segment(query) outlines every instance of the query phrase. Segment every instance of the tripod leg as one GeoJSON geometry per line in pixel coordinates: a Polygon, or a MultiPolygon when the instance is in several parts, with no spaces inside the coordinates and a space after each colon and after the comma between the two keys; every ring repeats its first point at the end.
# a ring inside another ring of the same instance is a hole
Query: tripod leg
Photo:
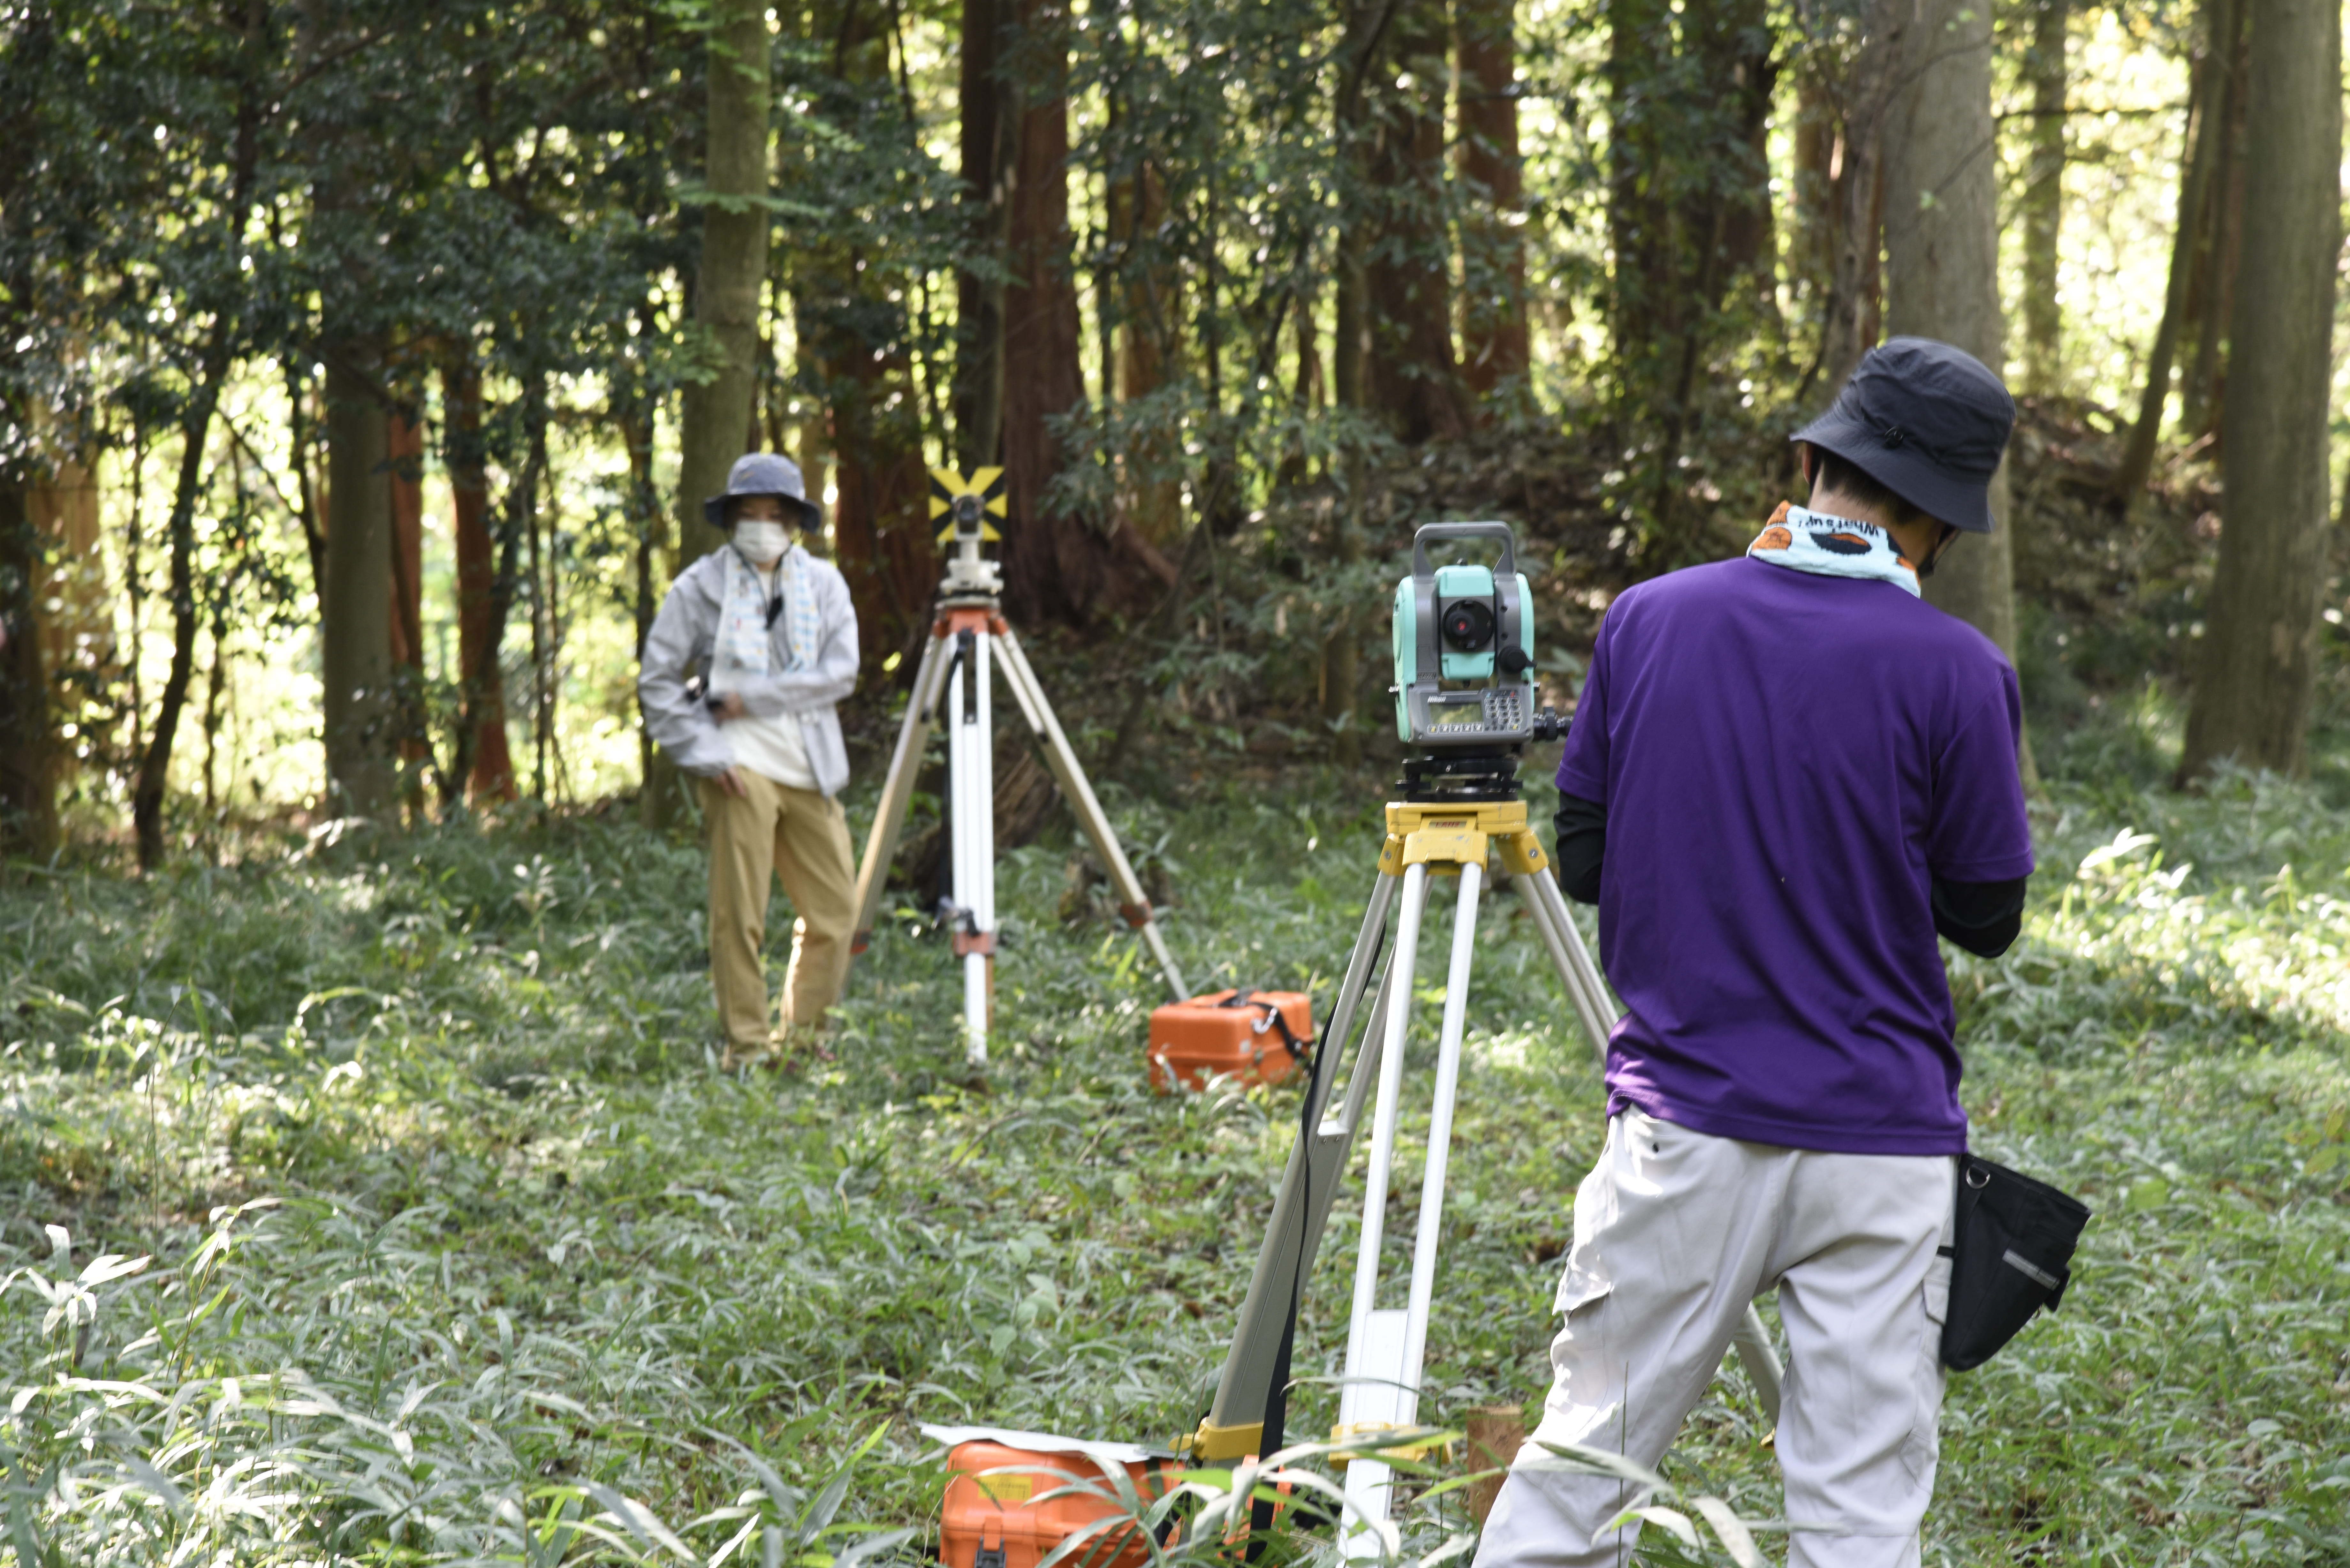
{"type": "Polygon", "coordinates": [[[857,887],[857,916],[851,953],[862,953],[868,944],[921,762],[943,680],[946,658],[942,639],[929,638],[912,685],[895,750],[869,833],[857,887]]]}
{"type": "Polygon", "coordinates": [[[1191,995],[1155,920],[1148,899],[1043,691],[1014,635],[1007,629],[1000,633],[1006,677],[1031,728],[1045,742],[1048,764],[1124,900],[1122,912],[1147,944],[1177,1001],[1191,995]]]}
{"type": "Polygon", "coordinates": [[[1377,1069],[1384,1002],[1375,1000],[1370,1021],[1354,1057],[1346,1107],[1335,1120],[1325,1116],[1342,1054],[1348,1043],[1387,929],[1398,877],[1383,874],[1378,879],[1321,1044],[1310,1096],[1301,1111],[1301,1135],[1292,1149],[1211,1410],[1197,1437],[1194,1457],[1205,1462],[1221,1462],[1278,1449],[1284,1438],[1263,1428],[1275,1390],[1281,1344],[1314,1262],[1359,1120],[1367,1086],[1377,1069]]]}
{"type": "MultiPolygon", "coordinates": [[[[1364,1313],[1363,1350],[1357,1356],[1350,1337],[1351,1372],[1367,1382],[1347,1386],[1360,1389],[1357,1419],[1409,1427],[1417,1424],[1444,1197],[1483,867],[1471,862],[1460,867],[1459,887],[1409,1293],[1405,1310],[1364,1313]]],[[[1393,1467],[1382,1459],[1356,1459],[1348,1465],[1345,1489],[1357,1511],[1342,1549],[1348,1558],[1376,1557],[1382,1552],[1375,1522],[1388,1518],[1393,1467]]],[[[1390,1024],[1389,1044],[1395,1054],[1382,1066],[1400,1058],[1402,1031],[1390,1024]]],[[[1383,1096],[1381,1127],[1391,1126],[1383,1096]]]]}
{"type": "MultiPolygon", "coordinates": [[[[1409,1334],[1409,1312],[1378,1311],[1376,1302],[1387,1199],[1390,1183],[1420,920],[1424,912],[1430,872],[1425,862],[1406,867],[1393,954],[1389,960],[1385,1023],[1344,1371],[1339,1410],[1340,1431],[1402,1425],[1407,1375],[1402,1360],[1409,1334]]],[[[1376,1459],[1356,1459],[1348,1467],[1345,1490],[1350,1503],[1349,1518],[1364,1521],[1346,1528],[1343,1551],[1349,1558],[1378,1554],[1382,1547],[1376,1522],[1386,1519],[1390,1466],[1376,1459]]]]}
{"type": "MultiPolygon", "coordinates": [[[[1552,872],[1545,867],[1520,877],[1564,982],[1604,1064],[1613,1021],[1618,1016],[1552,872]]],[[[1783,1369],[1757,1310],[1750,1303],[1732,1342],[1771,1422],[1775,1426],[1781,1407],[1783,1369]]]]}
{"type": "Polygon", "coordinates": [[[986,1062],[989,964],[993,923],[992,905],[993,803],[986,638],[964,630],[957,634],[960,654],[948,673],[948,711],[956,951],[963,968],[965,1043],[968,1060],[976,1066],[986,1062]]]}
{"type": "Polygon", "coordinates": [[[1595,998],[1583,982],[1583,973],[1574,961],[1568,943],[1581,940],[1569,919],[1564,929],[1541,884],[1555,885],[1547,868],[1516,874],[1513,879],[1525,899],[1529,914],[1542,939],[1588,1039],[1604,1064],[1612,1009],[1595,998]]]}

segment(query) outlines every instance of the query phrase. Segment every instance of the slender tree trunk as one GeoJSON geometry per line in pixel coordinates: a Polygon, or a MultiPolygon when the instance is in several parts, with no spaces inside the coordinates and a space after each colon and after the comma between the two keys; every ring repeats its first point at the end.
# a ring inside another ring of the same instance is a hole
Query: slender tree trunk
{"type": "Polygon", "coordinates": [[[26,486],[14,472],[0,472],[0,857],[47,860],[59,846],[56,790],[56,742],[47,677],[44,665],[38,588],[46,564],[41,536],[27,513],[26,486]]]}
{"type": "Polygon", "coordinates": [[[1409,88],[1391,88],[1378,95],[1370,172],[1379,220],[1367,272],[1371,313],[1371,352],[1367,369],[1369,401],[1403,441],[1415,445],[1432,438],[1459,439],[1472,424],[1468,394],[1460,376],[1451,336],[1451,254],[1442,185],[1448,59],[1444,10],[1439,0],[1407,0],[1396,15],[1392,66],[1411,78],[1409,88]]]}
{"type": "Polygon", "coordinates": [[[1888,120],[1909,33],[1916,29],[1911,6],[1898,0],[1874,0],[1864,14],[1866,30],[1837,97],[1842,148],[1832,187],[1834,247],[1816,383],[1825,398],[1832,399],[1877,336],[1882,297],[1880,250],[1885,234],[1885,159],[1888,120]]]}
{"type": "MultiPolygon", "coordinates": [[[[1888,122],[1884,214],[1887,334],[1930,337],[1960,348],[1996,371],[2004,364],[2005,330],[1998,282],[1997,189],[1991,104],[1991,41],[1990,11],[1970,0],[1926,0],[1907,42],[1906,88],[1895,101],[1888,122]]],[[[1981,629],[2012,664],[2016,635],[2006,469],[2003,463],[1991,487],[1995,529],[1989,536],[1970,535],[1950,547],[1926,587],[1929,601],[1981,629]]],[[[2022,761],[2032,779],[2028,744],[2022,761]]]]}
{"type": "MultiPolygon", "coordinates": [[[[639,392],[630,394],[615,412],[615,421],[629,464],[629,477],[627,513],[635,539],[632,600],[635,653],[640,659],[659,607],[656,596],[657,543],[663,515],[651,472],[655,411],[652,402],[639,392]]],[[[639,722],[640,779],[650,777],[654,747],[649,731],[639,722]]]]}
{"type": "Polygon", "coordinates": [[[2112,504],[2126,510],[2142,492],[2150,476],[2173,379],[2177,352],[2189,306],[2201,213],[2206,204],[2216,144],[2209,133],[2214,70],[2208,47],[2194,62],[2186,122],[2182,130],[2180,187],[2164,309],[2149,355],[2138,411],[2108,493],[2112,504]]]}
{"type": "Polygon", "coordinates": [[[1694,258],[1693,274],[1699,280],[1697,296],[1710,315],[1732,300],[1775,314],[1775,246],[1768,140],[1769,117],[1779,78],[1772,19],[1762,0],[1707,0],[1684,13],[1683,35],[1692,34],[1701,79],[1717,87],[1721,99],[1700,117],[1708,134],[1708,158],[1717,173],[1701,197],[1690,202],[1681,225],[1686,235],[1710,236],[1710,245],[1694,258]]]}
{"type": "Polygon", "coordinates": [[[2214,117],[2215,161],[2204,213],[2194,295],[2196,305],[2195,350],[2183,393],[2182,428],[2190,438],[2219,433],[2229,358],[2227,334],[2231,321],[2241,250],[2246,161],[2251,0],[2222,0],[2214,9],[2215,38],[2213,55],[2220,70],[2218,100],[2214,117]]]}
{"type": "MultiPolygon", "coordinates": [[[[1463,223],[1463,376],[1480,400],[1492,400],[1499,389],[1523,385],[1529,363],[1522,175],[1515,76],[1513,0],[1461,0],[1456,10],[1456,47],[1461,85],[1457,112],[1461,140],[1461,171],[1482,194],[1480,212],[1463,223]]],[[[1489,401],[1478,410],[1488,420],[1495,410],[1489,401]]]]}
{"type": "Polygon", "coordinates": [[[381,821],[397,805],[396,744],[399,727],[390,637],[391,494],[388,404],[378,389],[382,359],[371,344],[346,337],[334,341],[328,351],[328,498],[326,523],[327,592],[321,606],[324,680],[324,724],[331,813],[381,821]]]}
{"type": "MultiPolygon", "coordinates": [[[[310,378],[302,367],[309,362],[308,354],[288,354],[284,358],[288,402],[288,441],[296,510],[317,602],[323,606],[327,593],[326,541],[315,468],[315,428],[309,416],[310,378]]],[[[139,556],[138,491],[133,489],[130,555],[134,567],[139,556]]],[[[138,573],[131,572],[134,628],[138,623],[138,573]]],[[[143,472],[143,448],[134,473],[143,472]]]]}
{"type": "Polygon", "coordinates": [[[478,367],[469,352],[459,352],[443,365],[443,398],[447,450],[445,456],[452,493],[458,627],[461,716],[443,803],[444,811],[469,796],[473,802],[514,800],[517,790],[507,731],[503,672],[498,659],[484,656],[498,636],[492,624],[497,599],[496,545],[490,529],[485,457],[482,431],[483,397],[478,367]]]}
{"type": "Polygon", "coordinates": [[[2207,618],[2209,631],[2190,710],[2179,778],[2191,782],[2222,758],[2286,773],[2304,773],[2328,516],[2327,422],[2335,259],[2340,239],[2342,98],[2340,0],[2251,0],[2242,266],[2232,317],[2224,441],[2230,455],[2219,563],[2207,618]]]}
{"type": "Polygon", "coordinates": [[[1628,388],[1644,387],[1654,379],[1646,363],[1654,357],[1656,343],[1669,327],[1678,298],[1673,286],[1665,159],[1657,118],[1669,109],[1657,100],[1670,20],[1659,0],[1607,0],[1609,39],[1607,72],[1610,121],[1608,139],[1608,223],[1613,261],[1611,326],[1617,360],[1625,368],[1628,388]]]}
{"type": "Polygon", "coordinates": [[[2032,36],[2023,65],[2032,97],[2032,121],[2026,184],[2020,202],[2023,243],[2024,382],[2027,391],[2043,395],[2058,389],[2062,377],[2062,314],[2058,299],[2068,79],[2066,52],[2069,0],[2032,0],[2032,36]]]}
{"type": "MultiPolygon", "coordinates": [[[[1347,0],[1343,53],[1347,67],[1333,109],[1354,194],[1336,245],[1337,296],[1336,303],[1332,387],[1333,401],[1364,421],[1370,414],[1368,381],[1374,334],[1368,268],[1365,254],[1376,228],[1368,216],[1367,83],[1383,58],[1386,32],[1399,11],[1400,0],[1347,0]]],[[[1348,607],[1336,607],[1324,649],[1323,715],[1334,731],[1333,757],[1340,766],[1352,769],[1362,762],[1361,727],[1356,707],[1360,680],[1358,628],[1348,607]]],[[[1362,432],[1347,431],[1340,455],[1346,488],[1336,527],[1337,555],[1345,566],[1362,560],[1368,459],[1362,432]]]]}
{"type": "Polygon", "coordinates": [[[1068,222],[1067,18],[1059,0],[1021,0],[1022,57],[1039,78],[1024,99],[1012,192],[1009,259],[1014,286],[1006,295],[1003,360],[1003,456],[1007,473],[1007,515],[1003,553],[1008,609],[1024,623],[1051,618],[1085,625],[1118,602],[1133,600],[1141,587],[1134,555],[1118,550],[1108,534],[1046,502],[1046,488],[1064,465],[1062,445],[1047,421],[1083,409],[1086,398],[1080,354],[1081,324],[1071,260],[1073,242],[1068,222]]]}
{"type": "MultiPolygon", "coordinates": [[[[962,13],[960,165],[963,197],[978,265],[958,272],[959,347],[954,392],[956,447],[963,472],[995,462],[1002,448],[1005,390],[1006,280],[1023,105],[1007,70],[1005,38],[1022,0],[965,0],[962,13]]],[[[1061,136],[1066,151],[1066,119],[1061,136]]]]}
{"type": "Polygon", "coordinates": [[[1823,306],[1829,298],[1834,270],[1835,177],[1841,166],[1838,120],[1816,64],[1804,62],[1798,76],[1796,113],[1793,128],[1793,176],[1791,202],[1794,230],[1787,263],[1791,286],[1799,299],[1806,297],[1823,306]]]}
{"type": "Polygon", "coordinates": [[[214,328],[192,402],[182,421],[182,452],[167,532],[169,587],[173,618],[172,652],[151,735],[141,758],[133,794],[133,821],[140,869],[150,873],[161,866],[165,849],[163,815],[170,762],[192,681],[199,616],[193,583],[194,511],[201,498],[204,452],[228,360],[228,320],[224,316],[214,328]]]}
{"type": "Polygon", "coordinates": [[[1164,184],[1157,166],[1145,162],[1133,177],[1113,187],[1111,222],[1125,261],[1122,318],[1118,330],[1120,392],[1129,421],[1152,425],[1147,429],[1128,428],[1124,502],[1128,516],[1143,537],[1159,548],[1175,545],[1182,532],[1180,486],[1173,472],[1180,465],[1171,431],[1161,434],[1150,400],[1168,385],[1177,353],[1180,302],[1177,273],[1162,254],[1160,232],[1167,216],[1164,184]]]}
{"type": "MultiPolygon", "coordinates": [[[[702,520],[702,500],[723,491],[733,462],[743,453],[754,418],[762,293],[768,256],[769,140],[772,63],[766,5],[760,0],[712,0],[707,70],[706,183],[715,199],[703,208],[694,314],[719,353],[719,370],[711,379],[684,387],[680,423],[681,460],[676,509],[678,531],[670,575],[723,543],[723,536],[702,520]]],[[[676,821],[683,798],[674,764],[657,751],[639,797],[639,816],[647,826],[662,830],[676,821]]]]}
{"type": "Polygon", "coordinates": [[[393,600],[390,615],[402,792],[411,821],[421,825],[425,814],[424,776],[433,758],[426,709],[426,681],[421,622],[422,457],[423,431],[413,405],[395,405],[388,429],[391,496],[391,587],[393,600]]]}

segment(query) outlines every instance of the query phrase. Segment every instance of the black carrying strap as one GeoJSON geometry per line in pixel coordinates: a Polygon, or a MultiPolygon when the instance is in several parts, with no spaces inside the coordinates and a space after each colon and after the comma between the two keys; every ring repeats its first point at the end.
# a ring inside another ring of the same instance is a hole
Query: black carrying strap
{"type": "Polygon", "coordinates": [[[1277,1030],[1285,1046],[1295,1060],[1306,1060],[1311,1057],[1315,1040],[1311,1035],[1301,1039],[1295,1034],[1278,1003],[1258,999],[1258,992],[1251,989],[1242,989],[1213,1005],[1221,1009],[1257,1008],[1266,1015],[1254,1027],[1260,1034],[1270,1029],[1277,1030]]]}
{"type": "Polygon", "coordinates": [[[2069,1264],[2092,1211],[2078,1199],[2048,1184],[1968,1153],[1960,1157],[1952,1244],[1939,1251],[1953,1260],[1940,1347],[1941,1361],[1952,1370],[1970,1370],[1994,1356],[2041,1309],[2055,1312],[2071,1278],[2069,1264]]]}

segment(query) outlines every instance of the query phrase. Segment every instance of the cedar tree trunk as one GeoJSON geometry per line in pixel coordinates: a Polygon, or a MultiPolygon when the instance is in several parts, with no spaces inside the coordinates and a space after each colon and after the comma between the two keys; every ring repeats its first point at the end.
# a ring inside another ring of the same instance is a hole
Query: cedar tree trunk
{"type": "Polygon", "coordinates": [[[389,436],[390,406],[377,389],[381,359],[367,343],[344,338],[326,351],[328,452],[325,591],[321,601],[324,729],[330,814],[381,819],[397,803],[395,748],[398,726],[390,636],[392,510],[389,436]]]}
{"type": "MultiPolygon", "coordinates": [[[[2004,363],[2005,330],[1999,288],[1996,166],[1987,152],[1992,135],[1991,16],[1972,0],[1927,0],[1906,40],[1906,88],[1892,103],[1886,139],[1884,223],[1887,335],[1934,337],[1965,350],[1998,373],[2004,363]]],[[[2004,462],[1991,485],[1995,532],[1955,540],[1925,586],[1928,600],[1981,629],[2012,664],[2016,633],[2006,470],[2004,462]]],[[[2023,761],[2027,778],[2033,777],[2027,745],[2023,761]]]]}
{"type": "Polygon", "coordinates": [[[2339,0],[2251,0],[2243,249],[2232,319],[2224,442],[2230,455],[2218,568],[2206,619],[2210,628],[2190,710],[2179,778],[2191,781],[2222,758],[2289,774],[2304,771],[2328,513],[2327,417],[2335,261],[2340,235],[2341,81],[2339,0]]]}

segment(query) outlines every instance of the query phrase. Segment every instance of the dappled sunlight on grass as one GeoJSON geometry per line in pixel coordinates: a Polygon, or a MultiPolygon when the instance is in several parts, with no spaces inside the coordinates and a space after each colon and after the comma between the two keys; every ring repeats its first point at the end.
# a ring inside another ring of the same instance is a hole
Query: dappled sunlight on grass
{"type": "MultiPolygon", "coordinates": [[[[853,976],[829,1066],[733,1080],[713,1071],[697,853],[616,825],[559,823],[307,852],[258,844],[244,863],[133,884],[75,871],[8,893],[0,907],[0,1182],[15,1201],[0,1237],[0,1354],[17,1392],[0,1425],[0,1482],[66,1560],[457,1561],[703,1556],[816,1530],[838,1552],[868,1526],[930,1530],[943,1477],[916,1420],[973,1420],[1154,1442],[1193,1426],[1221,1358],[1297,1117],[1295,1085],[1153,1097],[1143,1084],[1143,1019],[1160,994],[1131,937],[1095,909],[1063,923],[1071,851],[1057,842],[1006,857],[995,1055],[983,1090],[968,1085],[955,1028],[961,990],[944,945],[909,914],[885,922],[853,976]],[[56,1295],[105,1253],[150,1264],[88,1286],[86,1316],[52,1315],[56,1295]]],[[[2342,958],[2350,830],[2307,788],[2237,777],[2200,797],[2059,783],[2024,940],[2002,961],[1952,960],[1978,1147],[2081,1192],[2098,1210],[2065,1309],[1952,1388],[1927,1561],[2321,1561],[2349,1480],[2337,1437],[2350,1419],[2350,1173],[2342,958]]],[[[1496,887],[1484,904],[1430,1363],[1429,1417],[1539,1399],[1573,1193],[1605,1133],[1597,1074],[1514,897],[1496,887]]],[[[1155,846],[1178,896],[1167,929],[1197,985],[1311,986],[1325,1012],[1370,885],[1378,806],[1308,791],[1178,808],[1116,796],[1127,842],[1155,846]]],[[[1777,1478],[1752,1394],[1734,1374],[1710,1387],[1666,1473],[1757,1520],[1778,1513],[1777,1478]]],[[[1300,1316],[1291,1438],[1316,1438],[1333,1420],[1359,1188],[1342,1194],[1300,1316]]],[[[1435,1006],[1419,1012],[1388,1232],[1400,1278],[1426,1132],[1435,1006]]],[[[1429,1552],[1464,1526],[1457,1491],[1406,1515],[1406,1551],[1429,1552]]],[[[1440,960],[1450,901],[1423,934],[1422,974],[1440,960]]]]}

